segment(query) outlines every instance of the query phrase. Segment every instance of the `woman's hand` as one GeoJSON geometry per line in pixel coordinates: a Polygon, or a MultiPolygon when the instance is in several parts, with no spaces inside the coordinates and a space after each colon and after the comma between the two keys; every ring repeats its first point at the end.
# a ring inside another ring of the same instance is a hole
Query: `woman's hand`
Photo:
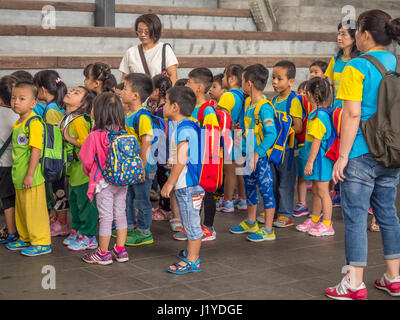
{"type": "Polygon", "coordinates": [[[340,155],[338,159],[334,165],[332,175],[333,182],[336,184],[337,183],[340,181],[343,182],[345,179],[344,171],[348,163],[348,158],[341,156],[340,155]]]}
{"type": "Polygon", "coordinates": [[[313,163],[309,161],[307,161],[304,171],[304,174],[307,176],[312,175],[313,171],[313,163]]]}

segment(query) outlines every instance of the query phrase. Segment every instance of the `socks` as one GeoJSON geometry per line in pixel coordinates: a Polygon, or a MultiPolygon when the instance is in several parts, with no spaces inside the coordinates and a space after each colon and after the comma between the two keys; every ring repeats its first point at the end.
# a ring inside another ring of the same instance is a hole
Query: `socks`
{"type": "Polygon", "coordinates": [[[332,223],[331,220],[323,220],[323,223],[328,227],[330,227],[331,223],[332,223]]]}
{"type": "Polygon", "coordinates": [[[250,225],[253,225],[257,222],[255,221],[250,221],[247,219],[246,218],[246,223],[250,225]]]}
{"type": "Polygon", "coordinates": [[[121,252],[124,248],[125,247],[122,247],[115,245],[115,249],[117,252],[121,252]]]}
{"type": "Polygon", "coordinates": [[[104,251],[100,249],[100,251],[101,255],[105,255],[107,252],[108,251],[104,251]]]}
{"type": "Polygon", "coordinates": [[[272,232],[272,227],[271,229],[264,227],[265,231],[269,233],[272,232]]]}
{"type": "Polygon", "coordinates": [[[314,223],[318,223],[320,219],[320,217],[319,216],[315,216],[313,214],[311,218],[314,223]]]}

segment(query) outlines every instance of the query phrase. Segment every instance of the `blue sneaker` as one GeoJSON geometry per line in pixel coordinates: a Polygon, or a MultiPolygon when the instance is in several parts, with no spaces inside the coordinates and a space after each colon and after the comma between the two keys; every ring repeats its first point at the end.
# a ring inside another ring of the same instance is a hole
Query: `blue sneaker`
{"type": "Polygon", "coordinates": [[[341,200],[340,195],[338,192],[335,197],[332,200],[332,206],[335,207],[340,207],[341,205],[341,200]]]}
{"type": "Polygon", "coordinates": [[[275,233],[273,229],[271,232],[266,231],[264,227],[262,227],[255,233],[249,235],[246,239],[253,242],[272,241],[276,239],[275,233]]]}
{"type": "Polygon", "coordinates": [[[67,246],[69,245],[76,240],[79,236],[80,235],[78,231],[73,229],[71,229],[71,231],[67,238],[63,240],[63,245],[67,246]]]}
{"type": "Polygon", "coordinates": [[[221,211],[225,213],[234,213],[235,210],[234,206],[233,201],[225,201],[222,206],[220,211],[221,211]]]}
{"type": "Polygon", "coordinates": [[[307,207],[300,202],[298,202],[295,209],[294,210],[293,216],[295,217],[299,217],[308,215],[309,211],[308,212],[308,207],[307,207]]]}
{"type": "Polygon", "coordinates": [[[11,242],[6,245],[6,248],[13,251],[17,250],[21,250],[27,248],[31,245],[30,242],[26,242],[21,240],[16,240],[18,241],[11,242]]]}
{"type": "Polygon", "coordinates": [[[27,248],[22,250],[21,253],[22,255],[29,256],[37,256],[51,253],[51,246],[49,245],[44,246],[40,245],[32,245],[27,248]]]}
{"type": "Polygon", "coordinates": [[[236,206],[238,210],[242,211],[246,211],[247,209],[247,200],[241,199],[239,199],[236,204],[233,204],[236,206]]]}
{"type": "Polygon", "coordinates": [[[95,236],[89,237],[85,235],[80,234],[78,238],[70,243],[67,248],[72,251],[83,251],[88,249],[91,250],[97,249],[98,245],[97,241],[95,236]]]}
{"type": "Polygon", "coordinates": [[[239,225],[231,227],[229,230],[230,232],[234,234],[253,233],[257,232],[259,229],[258,223],[257,220],[254,224],[250,224],[245,220],[243,220],[239,225]]]}
{"type": "Polygon", "coordinates": [[[18,232],[16,232],[12,234],[6,234],[6,233],[1,236],[3,237],[0,237],[0,244],[7,244],[11,242],[14,242],[18,240],[19,236],[18,232]]]}

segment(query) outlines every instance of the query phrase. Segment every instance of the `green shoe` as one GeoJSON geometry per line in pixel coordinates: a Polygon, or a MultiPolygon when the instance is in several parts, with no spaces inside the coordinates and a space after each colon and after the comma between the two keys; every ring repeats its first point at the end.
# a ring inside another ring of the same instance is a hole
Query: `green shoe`
{"type": "MultiPolygon", "coordinates": [[[[129,229],[128,227],[127,232],[127,236],[131,236],[135,233],[135,229],[129,229]]],[[[112,237],[115,238],[117,237],[117,231],[118,230],[114,229],[112,231],[112,237]]]]}
{"type": "Polygon", "coordinates": [[[126,242],[126,246],[137,246],[147,244],[151,244],[154,242],[153,237],[151,232],[147,233],[149,234],[144,234],[141,232],[137,230],[132,234],[133,235],[127,236],[126,242]]]}
{"type": "Polygon", "coordinates": [[[256,221],[253,225],[249,224],[248,224],[246,220],[244,220],[237,226],[231,227],[229,230],[230,232],[235,234],[250,233],[254,233],[258,231],[259,229],[258,222],[256,221]]]}
{"type": "Polygon", "coordinates": [[[264,229],[266,228],[260,228],[257,232],[252,234],[248,236],[247,237],[248,240],[254,242],[271,241],[276,239],[275,233],[273,229],[271,232],[268,232],[264,229]]]}
{"type": "Polygon", "coordinates": [[[114,238],[118,237],[117,236],[117,230],[116,229],[112,229],[112,235],[110,235],[114,238]]]}

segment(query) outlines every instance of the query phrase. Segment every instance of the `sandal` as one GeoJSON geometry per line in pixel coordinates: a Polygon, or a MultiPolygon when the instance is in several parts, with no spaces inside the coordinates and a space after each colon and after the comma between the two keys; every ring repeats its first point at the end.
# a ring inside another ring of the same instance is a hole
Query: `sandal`
{"type": "Polygon", "coordinates": [[[380,227],[375,223],[371,223],[369,230],[372,232],[378,232],[380,231],[380,227]]]}
{"type": "Polygon", "coordinates": [[[174,274],[185,274],[193,272],[198,272],[202,271],[202,270],[199,264],[200,264],[200,258],[198,258],[196,262],[192,262],[189,260],[185,258],[181,260],[185,262],[188,263],[184,266],[178,263],[175,263],[171,266],[173,266],[177,269],[174,270],[169,267],[168,267],[167,271],[174,274]]]}
{"type": "Polygon", "coordinates": [[[180,250],[177,256],[178,258],[182,260],[185,259],[186,259],[186,258],[188,254],[187,249],[182,249],[184,250],[180,250]]]}
{"type": "Polygon", "coordinates": [[[169,220],[167,218],[162,212],[160,208],[156,208],[158,209],[153,210],[152,220],[157,221],[169,220]]]}
{"type": "Polygon", "coordinates": [[[183,228],[183,226],[180,219],[178,218],[174,218],[169,220],[170,222],[171,228],[173,232],[180,232],[183,228]]]}

